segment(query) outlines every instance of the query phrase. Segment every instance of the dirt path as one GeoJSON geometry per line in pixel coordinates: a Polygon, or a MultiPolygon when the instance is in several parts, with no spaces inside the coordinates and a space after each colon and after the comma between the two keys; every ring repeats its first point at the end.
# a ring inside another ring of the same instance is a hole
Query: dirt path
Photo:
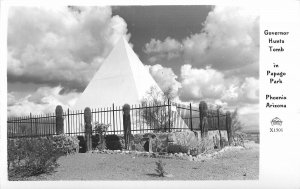
{"type": "Polygon", "coordinates": [[[201,162],[171,159],[162,159],[166,164],[165,170],[174,176],[170,178],[163,177],[165,178],[158,177],[155,173],[155,162],[159,160],[155,158],[137,157],[133,155],[109,154],[77,154],[70,156],[59,158],[59,166],[54,173],[46,175],[45,174],[37,177],[30,177],[29,180],[238,180],[247,180],[258,179],[259,173],[259,149],[258,145],[252,145],[251,149],[239,150],[230,150],[224,152],[218,157],[201,162]]]}

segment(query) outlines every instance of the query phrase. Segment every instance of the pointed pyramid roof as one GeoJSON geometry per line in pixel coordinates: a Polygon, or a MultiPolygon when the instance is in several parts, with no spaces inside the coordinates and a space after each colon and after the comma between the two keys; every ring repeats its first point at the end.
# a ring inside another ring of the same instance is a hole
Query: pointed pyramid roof
{"type": "Polygon", "coordinates": [[[150,74],[129,45],[125,38],[122,36],[113,49],[104,61],[84,91],[75,104],[72,109],[83,109],[86,107],[94,108],[111,107],[113,103],[117,106],[122,106],[126,103],[133,105],[134,104],[139,104],[151,87],[154,87],[161,91],[161,90],[150,74]]]}

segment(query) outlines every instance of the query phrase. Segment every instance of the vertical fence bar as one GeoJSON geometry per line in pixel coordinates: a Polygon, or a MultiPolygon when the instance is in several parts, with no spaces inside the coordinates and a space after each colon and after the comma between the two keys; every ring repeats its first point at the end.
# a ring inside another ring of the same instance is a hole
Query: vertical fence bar
{"type": "Polygon", "coordinates": [[[38,116],[35,116],[35,135],[38,135],[38,118],[37,120],[38,116]]]}
{"type": "Polygon", "coordinates": [[[31,131],[30,135],[32,135],[33,130],[32,125],[32,115],[30,111],[30,125],[31,131]]]}
{"type": "Polygon", "coordinates": [[[137,106],[135,103],[134,107],[135,105],[135,111],[134,109],[135,113],[135,120],[136,124],[135,133],[138,129],[138,125],[137,112],[137,106]]]}
{"type": "Polygon", "coordinates": [[[113,123],[114,135],[115,133],[115,129],[116,131],[115,126],[115,122],[114,109],[114,104],[113,102],[112,109],[113,123]]]}
{"type": "Polygon", "coordinates": [[[217,112],[217,121],[219,133],[220,141],[219,140],[220,144],[220,147],[223,148],[222,138],[221,134],[220,121],[220,112],[218,107],[217,112]]]}
{"type": "Polygon", "coordinates": [[[47,115],[46,113],[45,122],[45,132],[48,137],[50,134],[50,113],[48,113],[47,115]]]}
{"type": "Polygon", "coordinates": [[[201,134],[202,136],[203,128],[202,130],[203,125],[202,127],[203,121],[203,115],[202,111],[201,102],[199,104],[199,117],[200,125],[199,123],[200,129],[201,134]]]}
{"type": "Polygon", "coordinates": [[[193,127],[192,118],[192,106],[190,102],[190,121],[191,131],[193,131],[193,127]]]}
{"type": "Polygon", "coordinates": [[[100,113],[99,108],[97,110],[98,112],[97,113],[98,117],[97,115],[98,119],[97,118],[98,123],[102,124],[101,123],[99,117],[100,113]]]}
{"type": "Polygon", "coordinates": [[[140,104],[138,104],[137,107],[136,112],[137,110],[137,121],[138,125],[137,132],[140,132],[142,128],[141,126],[140,117],[140,104]]]}
{"type": "Polygon", "coordinates": [[[144,122],[145,124],[144,119],[144,104],[140,105],[142,106],[142,121],[143,125],[142,130],[142,132],[143,134],[145,129],[144,122]]]}
{"type": "Polygon", "coordinates": [[[100,122],[102,125],[102,120],[103,116],[102,115],[103,115],[102,108],[100,108],[101,116],[100,114],[100,122]]]}
{"type": "MultiPolygon", "coordinates": [[[[69,109],[68,107],[67,114],[67,124],[69,125],[65,128],[68,128],[68,133],[70,133],[69,130],[70,130],[70,126],[69,113],[69,109]]],[[[68,134],[69,136],[71,135],[69,134],[68,134]]]]}
{"type": "Polygon", "coordinates": [[[43,119],[43,115],[40,115],[40,133],[42,137],[44,134],[44,128],[43,119]]]}
{"type": "MultiPolygon", "coordinates": [[[[134,107],[135,106],[131,105],[131,110],[130,108],[131,113],[130,114],[131,118],[131,122],[132,130],[134,130],[134,118],[133,120],[134,116],[133,114],[135,113],[133,111],[134,107]]],[[[123,124],[124,124],[124,123],[123,122],[123,124]]]]}
{"type": "Polygon", "coordinates": [[[168,122],[169,128],[169,133],[171,130],[171,104],[169,98],[168,101],[168,120],[169,124],[168,122]]]}
{"type": "Polygon", "coordinates": [[[109,118],[108,113],[109,108],[107,106],[106,110],[106,114],[107,118],[106,116],[107,120],[105,121],[107,121],[106,125],[109,121],[108,122],[109,118]]]}

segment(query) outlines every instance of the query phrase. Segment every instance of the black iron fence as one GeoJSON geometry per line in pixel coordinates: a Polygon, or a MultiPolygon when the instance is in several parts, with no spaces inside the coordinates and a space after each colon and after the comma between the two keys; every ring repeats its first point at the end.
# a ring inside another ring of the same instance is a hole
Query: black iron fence
{"type": "MultiPolygon", "coordinates": [[[[131,105],[130,113],[131,119],[131,131],[133,134],[138,133],[142,133],[162,131],[179,131],[186,130],[201,131],[201,110],[200,105],[197,107],[192,105],[191,103],[187,105],[171,102],[165,102],[160,104],[147,104],[131,105]]],[[[58,134],[57,130],[56,117],[55,113],[51,114],[41,115],[32,115],[21,117],[16,117],[8,118],[7,123],[8,138],[23,137],[48,136],[58,134]]],[[[108,124],[110,125],[107,132],[109,134],[124,134],[123,123],[123,111],[121,106],[116,106],[112,105],[111,107],[93,109],[91,110],[93,123],[108,124]]],[[[64,133],[68,135],[84,135],[85,131],[84,126],[84,110],[69,110],[63,112],[64,126],[64,133]]],[[[208,130],[227,130],[226,120],[228,119],[228,115],[219,110],[207,110],[208,130]]]]}

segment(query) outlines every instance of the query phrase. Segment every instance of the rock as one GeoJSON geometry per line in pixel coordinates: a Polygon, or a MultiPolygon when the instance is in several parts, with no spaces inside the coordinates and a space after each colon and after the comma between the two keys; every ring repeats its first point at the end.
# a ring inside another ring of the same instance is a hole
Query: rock
{"type": "Polygon", "coordinates": [[[174,143],[176,140],[175,134],[173,133],[168,133],[167,137],[167,141],[170,143],[174,143]]]}
{"type": "Polygon", "coordinates": [[[143,138],[151,138],[149,137],[154,138],[157,136],[155,134],[151,133],[147,133],[143,135],[143,138]]]}
{"type": "Polygon", "coordinates": [[[170,178],[174,176],[171,174],[164,174],[164,177],[170,178]]]}

